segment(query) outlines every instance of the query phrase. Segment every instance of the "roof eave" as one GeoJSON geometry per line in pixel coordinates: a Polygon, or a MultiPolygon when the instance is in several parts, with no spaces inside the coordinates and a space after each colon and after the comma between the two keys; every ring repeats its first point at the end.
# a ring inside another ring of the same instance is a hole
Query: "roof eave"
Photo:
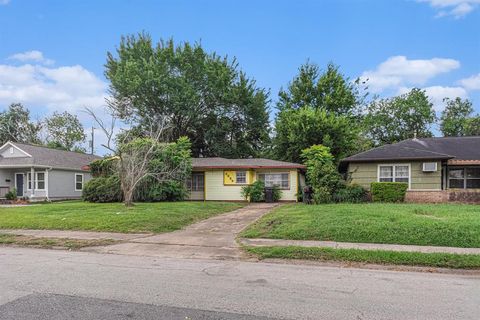
{"type": "Polygon", "coordinates": [[[405,157],[379,158],[355,159],[350,159],[346,158],[341,160],[340,163],[350,163],[367,162],[371,162],[392,161],[399,161],[420,160],[447,160],[455,158],[455,157],[451,156],[453,157],[405,157]]]}
{"type": "Polygon", "coordinates": [[[281,166],[259,166],[236,165],[232,166],[195,166],[191,167],[195,170],[202,169],[306,169],[306,166],[302,165],[281,166]]]}

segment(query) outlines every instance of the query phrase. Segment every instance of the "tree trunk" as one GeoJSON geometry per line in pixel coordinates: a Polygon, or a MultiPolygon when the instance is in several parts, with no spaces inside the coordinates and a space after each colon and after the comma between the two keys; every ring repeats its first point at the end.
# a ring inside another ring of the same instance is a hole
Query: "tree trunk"
{"type": "Polygon", "coordinates": [[[124,195],[124,205],[127,207],[132,207],[133,205],[133,190],[125,190],[124,195]]]}

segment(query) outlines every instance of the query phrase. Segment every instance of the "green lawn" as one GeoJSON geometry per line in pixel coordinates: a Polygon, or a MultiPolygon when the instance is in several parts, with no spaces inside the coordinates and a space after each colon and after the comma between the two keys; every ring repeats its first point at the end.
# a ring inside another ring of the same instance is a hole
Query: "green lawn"
{"type": "Polygon", "coordinates": [[[152,232],[157,233],[173,231],[195,222],[215,215],[242,207],[245,204],[237,203],[215,202],[172,202],[150,203],[139,203],[131,208],[125,208],[123,204],[119,203],[96,204],[78,201],[70,201],[54,203],[33,205],[26,207],[0,208],[0,229],[44,229],[104,231],[132,233],[133,232],[152,232]]]}
{"type": "Polygon", "coordinates": [[[418,266],[439,267],[465,269],[476,269],[480,268],[480,255],[471,255],[432,253],[397,252],[377,250],[373,251],[369,250],[345,249],[319,248],[296,247],[293,246],[289,247],[245,247],[246,250],[262,259],[267,258],[298,259],[324,261],[340,261],[355,262],[375,264],[385,264],[418,266]]]}
{"type": "Polygon", "coordinates": [[[280,207],[264,217],[244,231],[242,236],[252,238],[268,238],[310,240],[327,240],[345,242],[383,243],[465,247],[480,247],[480,205],[442,204],[390,204],[368,203],[366,204],[343,204],[313,205],[293,204],[280,207]]]}

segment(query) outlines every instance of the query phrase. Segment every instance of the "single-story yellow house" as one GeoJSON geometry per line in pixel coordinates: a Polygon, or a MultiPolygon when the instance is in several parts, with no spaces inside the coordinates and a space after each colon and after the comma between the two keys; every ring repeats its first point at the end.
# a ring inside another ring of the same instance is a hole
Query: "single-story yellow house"
{"type": "Polygon", "coordinates": [[[282,192],[281,201],[297,201],[297,195],[301,190],[305,183],[304,174],[306,167],[302,164],[259,158],[237,159],[230,159],[216,157],[212,158],[196,158],[192,159],[192,177],[187,183],[189,190],[189,200],[198,200],[233,201],[241,201],[245,200],[241,195],[241,188],[258,180],[264,181],[266,187],[278,186],[282,192]]]}

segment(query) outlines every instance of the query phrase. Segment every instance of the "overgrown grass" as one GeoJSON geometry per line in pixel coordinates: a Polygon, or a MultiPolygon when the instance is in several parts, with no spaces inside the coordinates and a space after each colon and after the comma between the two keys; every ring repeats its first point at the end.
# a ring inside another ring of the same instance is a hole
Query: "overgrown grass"
{"type": "Polygon", "coordinates": [[[312,260],[325,261],[356,262],[374,264],[382,264],[435,267],[439,267],[461,269],[480,269],[480,255],[433,253],[399,252],[376,250],[340,249],[307,247],[297,247],[291,246],[289,247],[245,247],[246,250],[262,259],[271,258],[312,260]]]}
{"type": "Polygon", "coordinates": [[[152,232],[157,233],[173,231],[203,219],[242,207],[245,204],[225,202],[172,202],[150,203],[137,203],[133,208],[126,208],[122,203],[113,203],[99,204],[77,201],[41,204],[24,207],[18,207],[0,208],[0,229],[45,229],[102,231],[130,233],[135,232],[152,232]]]}
{"type": "Polygon", "coordinates": [[[40,238],[18,235],[4,234],[0,234],[0,245],[9,245],[25,247],[29,247],[51,249],[60,249],[77,250],[85,247],[109,245],[113,244],[117,242],[111,239],[76,239],[54,238],[40,238]]]}
{"type": "Polygon", "coordinates": [[[367,204],[346,204],[310,205],[295,204],[283,206],[266,215],[243,232],[242,236],[250,238],[267,238],[305,240],[326,240],[344,242],[352,242],[423,245],[463,247],[480,247],[480,206],[476,205],[444,204],[391,204],[369,203],[367,204]]]}

